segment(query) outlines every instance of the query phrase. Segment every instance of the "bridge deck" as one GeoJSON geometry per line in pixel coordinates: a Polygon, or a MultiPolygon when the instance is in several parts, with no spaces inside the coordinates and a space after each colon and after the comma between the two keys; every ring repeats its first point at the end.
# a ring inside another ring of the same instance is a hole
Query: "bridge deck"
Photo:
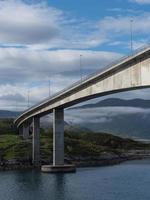
{"type": "Polygon", "coordinates": [[[64,95],[65,94],[69,93],[74,90],[94,80],[98,77],[102,76],[104,74],[108,73],[108,72],[113,70],[121,66],[125,63],[129,62],[134,59],[146,52],[149,52],[150,50],[150,45],[147,45],[134,51],[131,55],[125,56],[115,61],[101,69],[83,79],[82,81],[78,81],[70,86],[60,91],[49,98],[47,98],[31,107],[23,112],[15,121],[16,124],[20,117],[22,117],[28,113],[32,112],[33,110],[37,108],[41,108],[45,105],[64,95]]]}

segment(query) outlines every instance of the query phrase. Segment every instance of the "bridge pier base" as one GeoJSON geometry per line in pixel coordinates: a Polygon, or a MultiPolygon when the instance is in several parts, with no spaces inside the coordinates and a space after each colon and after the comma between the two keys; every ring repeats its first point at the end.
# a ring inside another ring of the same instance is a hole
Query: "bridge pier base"
{"type": "Polygon", "coordinates": [[[49,172],[53,173],[62,172],[75,172],[76,169],[74,165],[70,165],[64,164],[64,110],[62,109],[54,109],[53,112],[53,165],[46,165],[42,166],[41,170],[44,172],[49,172]]]}
{"type": "Polygon", "coordinates": [[[33,120],[33,126],[32,141],[32,163],[36,166],[38,166],[40,163],[40,118],[38,117],[34,117],[33,120]]]}

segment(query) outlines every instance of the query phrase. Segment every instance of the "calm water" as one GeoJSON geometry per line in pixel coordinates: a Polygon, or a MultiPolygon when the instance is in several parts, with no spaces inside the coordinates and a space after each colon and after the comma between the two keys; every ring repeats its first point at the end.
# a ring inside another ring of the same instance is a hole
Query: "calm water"
{"type": "Polygon", "coordinates": [[[78,169],[76,173],[72,174],[44,174],[40,172],[32,170],[28,171],[24,171],[0,172],[0,200],[146,200],[150,199],[150,161],[133,161],[135,162],[130,162],[119,165],[108,167],[94,168],[90,168],[78,169]]]}

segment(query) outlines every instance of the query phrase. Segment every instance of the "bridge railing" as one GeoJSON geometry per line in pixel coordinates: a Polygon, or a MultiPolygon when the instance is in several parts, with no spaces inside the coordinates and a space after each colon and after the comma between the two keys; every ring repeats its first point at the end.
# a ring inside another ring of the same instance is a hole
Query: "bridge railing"
{"type": "Polygon", "coordinates": [[[49,98],[45,98],[45,99],[32,106],[24,111],[22,112],[26,112],[35,107],[43,103],[45,103],[50,100],[54,98],[60,94],[64,93],[64,92],[69,90],[74,87],[79,85],[83,82],[86,81],[91,78],[101,73],[114,66],[115,65],[116,65],[133,56],[142,51],[146,50],[150,45],[150,43],[148,43],[148,44],[141,47],[133,51],[131,54],[127,55],[124,56],[112,62],[104,67],[89,75],[83,78],[81,82],[81,80],[77,81],[69,86],[70,87],[67,87],[57,92],[50,97],[49,98]]]}

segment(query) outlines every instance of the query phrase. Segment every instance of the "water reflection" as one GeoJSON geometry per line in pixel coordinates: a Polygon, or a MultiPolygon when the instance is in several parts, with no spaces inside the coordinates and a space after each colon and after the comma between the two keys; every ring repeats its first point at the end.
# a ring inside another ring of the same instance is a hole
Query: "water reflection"
{"type": "Polygon", "coordinates": [[[129,199],[136,200],[145,200],[149,199],[150,195],[149,184],[150,186],[150,165],[140,161],[137,163],[126,163],[119,165],[108,167],[80,169],[74,174],[45,174],[38,171],[31,170],[27,171],[0,172],[0,200],[92,200],[129,200],[129,199]]]}
{"type": "Polygon", "coordinates": [[[21,186],[23,185],[24,186],[24,190],[25,190],[31,189],[31,185],[33,190],[35,189],[38,189],[40,187],[41,183],[41,172],[40,174],[38,170],[28,170],[24,171],[20,170],[22,171],[15,171],[14,174],[15,182],[19,183],[17,184],[21,186]],[[24,174],[23,176],[21,175],[24,174]]]}
{"type": "Polygon", "coordinates": [[[54,177],[54,192],[55,198],[53,199],[61,199],[59,200],[64,199],[62,200],[66,199],[66,195],[65,191],[66,193],[65,185],[66,187],[65,180],[65,175],[63,174],[55,174],[54,177]]]}

